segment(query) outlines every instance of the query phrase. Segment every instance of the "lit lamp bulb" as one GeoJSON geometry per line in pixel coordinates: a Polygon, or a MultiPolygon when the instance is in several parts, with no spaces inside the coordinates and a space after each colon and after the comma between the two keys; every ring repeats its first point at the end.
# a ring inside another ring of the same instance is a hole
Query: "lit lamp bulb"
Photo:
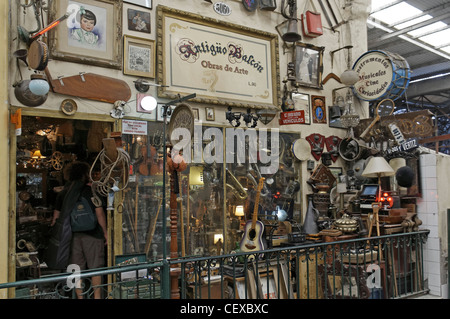
{"type": "Polygon", "coordinates": [[[29,84],[29,90],[34,94],[40,96],[44,96],[48,93],[50,88],[49,84],[45,78],[41,75],[35,74],[31,76],[31,80],[29,84]]]}
{"type": "Polygon", "coordinates": [[[143,109],[146,111],[153,111],[157,106],[157,102],[155,98],[151,96],[146,96],[141,100],[140,104],[142,109],[143,109]]]}

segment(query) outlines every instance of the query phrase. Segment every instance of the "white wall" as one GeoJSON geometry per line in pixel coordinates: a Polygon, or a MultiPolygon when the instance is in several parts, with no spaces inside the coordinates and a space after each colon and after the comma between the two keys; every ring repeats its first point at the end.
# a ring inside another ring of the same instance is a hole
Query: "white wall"
{"type": "Polygon", "coordinates": [[[437,154],[431,150],[423,149],[424,153],[420,155],[420,173],[422,198],[418,199],[418,215],[424,224],[419,228],[429,229],[430,233],[427,241],[424,247],[424,276],[427,280],[430,294],[447,298],[447,280],[448,267],[446,259],[448,254],[447,231],[447,209],[450,208],[450,201],[448,181],[450,180],[450,156],[441,153],[437,154]]]}

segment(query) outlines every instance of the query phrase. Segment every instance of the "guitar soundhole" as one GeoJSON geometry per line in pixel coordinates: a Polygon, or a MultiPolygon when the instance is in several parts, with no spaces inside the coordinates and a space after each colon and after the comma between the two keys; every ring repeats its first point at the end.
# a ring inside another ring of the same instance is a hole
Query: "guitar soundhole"
{"type": "Polygon", "coordinates": [[[255,237],[256,235],[256,233],[255,229],[251,229],[249,232],[249,237],[252,241],[255,237]]]}

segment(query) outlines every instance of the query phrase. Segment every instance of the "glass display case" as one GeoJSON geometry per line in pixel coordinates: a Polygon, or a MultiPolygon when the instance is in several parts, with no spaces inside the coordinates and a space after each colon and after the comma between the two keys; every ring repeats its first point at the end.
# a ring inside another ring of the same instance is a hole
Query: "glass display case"
{"type": "Polygon", "coordinates": [[[300,220],[299,173],[299,165],[292,152],[293,142],[300,137],[299,134],[262,132],[254,129],[232,129],[202,125],[196,127],[198,133],[193,140],[191,154],[182,154],[187,163],[187,168],[178,174],[176,181],[177,186],[176,203],[176,232],[171,232],[171,194],[172,190],[171,175],[167,173],[165,182],[166,188],[163,190],[163,168],[162,123],[149,122],[147,136],[136,135],[124,137],[131,159],[130,181],[124,193],[122,224],[124,254],[146,253],[149,260],[161,258],[164,241],[168,253],[172,234],[177,236],[178,256],[206,255],[204,256],[227,254],[239,247],[246,221],[252,220],[258,183],[264,177],[263,183],[259,195],[257,216],[267,227],[264,237],[269,237],[277,227],[279,222],[286,220],[300,220]],[[166,199],[165,221],[163,221],[163,191],[166,199]],[[166,223],[166,238],[163,238],[163,222],[166,223]]]}

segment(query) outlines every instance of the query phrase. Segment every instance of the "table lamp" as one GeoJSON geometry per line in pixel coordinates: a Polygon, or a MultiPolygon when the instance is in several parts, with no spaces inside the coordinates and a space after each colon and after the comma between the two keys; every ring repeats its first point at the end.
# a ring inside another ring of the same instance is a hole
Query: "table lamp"
{"type": "MultiPolygon", "coordinates": [[[[394,175],[395,173],[393,169],[383,157],[374,157],[369,160],[367,165],[362,174],[362,176],[367,177],[378,177],[378,190],[376,200],[376,202],[372,204],[373,212],[374,212],[377,229],[377,235],[380,236],[379,223],[378,215],[378,211],[381,205],[380,201],[381,195],[381,177],[385,177],[394,175]]],[[[372,231],[373,219],[372,219],[369,226],[369,233],[368,237],[370,237],[372,231]]]]}

